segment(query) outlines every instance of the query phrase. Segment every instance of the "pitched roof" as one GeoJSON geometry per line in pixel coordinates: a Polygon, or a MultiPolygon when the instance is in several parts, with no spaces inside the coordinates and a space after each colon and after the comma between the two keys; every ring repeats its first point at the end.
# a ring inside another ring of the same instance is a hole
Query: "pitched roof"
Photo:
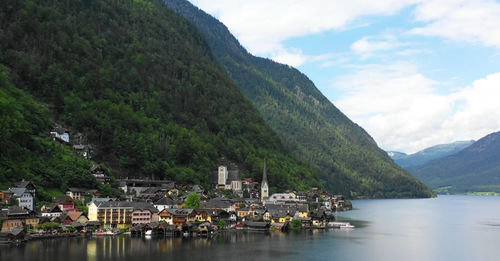
{"type": "Polygon", "coordinates": [[[16,198],[20,197],[26,192],[28,192],[29,193],[27,188],[23,187],[13,187],[15,188],[10,188],[9,191],[13,193],[13,197],[17,197],[16,198]]]}
{"type": "Polygon", "coordinates": [[[153,204],[155,205],[172,205],[176,204],[174,200],[169,197],[164,197],[160,199],[153,204]]]}
{"type": "Polygon", "coordinates": [[[158,209],[154,207],[151,203],[145,202],[139,202],[119,201],[108,201],[106,202],[102,202],[96,203],[96,204],[98,208],[131,208],[135,210],[142,210],[146,209],[152,211],[150,212],[154,213],[158,212],[158,209]]]}
{"type": "Polygon", "coordinates": [[[69,218],[73,221],[79,220],[78,219],[81,215],[82,217],[83,212],[75,211],[71,211],[66,213],[69,218]]]}

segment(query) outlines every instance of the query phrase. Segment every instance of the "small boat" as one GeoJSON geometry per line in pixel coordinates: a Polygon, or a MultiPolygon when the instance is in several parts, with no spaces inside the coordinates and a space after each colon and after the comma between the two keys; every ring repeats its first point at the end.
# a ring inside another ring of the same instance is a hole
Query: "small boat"
{"type": "Polygon", "coordinates": [[[149,236],[147,235],[151,236],[152,234],[152,230],[147,230],[145,233],[146,236],[149,236]]]}
{"type": "Polygon", "coordinates": [[[347,229],[352,229],[356,227],[348,222],[329,222],[328,225],[328,227],[334,228],[347,229]]]}
{"type": "Polygon", "coordinates": [[[118,235],[124,232],[121,231],[115,232],[114,232],[110,230],[98,230],[93,233],[94,236],[113,236],[118,235]]]}

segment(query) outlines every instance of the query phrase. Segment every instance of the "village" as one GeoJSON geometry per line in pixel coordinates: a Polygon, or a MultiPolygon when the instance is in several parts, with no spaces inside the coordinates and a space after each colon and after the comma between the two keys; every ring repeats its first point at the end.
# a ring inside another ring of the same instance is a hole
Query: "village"
{"type": "MultiPolygon", "coordinates": [[[[0,191],[0,220],[1,224],[0,243],[15,243],[33,239],[83,235],[102,236],[126,233],[136,236],[158,235],[163,236],[210,236],[221,231],[231,230],[240,231],[287,231],[291,229],[324,229],[330,227],[352,228],[348,223],[336,222],[334,212],[353,209],[351,203],[341,195],[332,195],[318,188],[313,188],[308,192],[287,191],[270,194],[265,160],[261,182],[248,178],[241,179],[239,168],[226,163],[223,158],[217,169],[211,173],[212,184],[210,189],[205,189],[199,185],[182,185],[166,180],[140,179],[119,179],[115,181],[117,187],[122,191],[122,196],[115,198],[105,197],[96,189],[72,187],[67,188],[64,195],[54,197],[51,203],[35,208],[37,186],[33,182],[21,180],[6,190],[0,191]]],[[[105,169],[95,164],[88,172],[100,183],[109,184],[111,179],[105,169]]],[[[90,158],[91,146],[79,143],[73,146],[73,150],[86,158],[90,158]]],[[[63,144],[69,144],[69,133],[60,131],[61,133],[53,131],[51,135],[55,141],[59,141],[63,144]]]]}
{"type": "MultiPolygon", "coordinates": [[[[338,227],[343,224],[335,221],[334,213],[352,208],[342,195],[333,195],[315,188],[309,192],[288,192],[269,194],[269,185],[267,181],[267,171],[264,165],[262,183],[248,179],[240,180],[238,170],[229,171],[226,165],[220,165],[214,175],[214,187],[209,193],[197,185],[180,186],[173,182],[161,180],[127,179],[119,180],[120,188],[125,193],[119,198],[100,197],[98,189],[68,188],[65,195],[56,197],[51,204],[44,205],[39,209],[35,209],[36,185],[29,181],[20,181],[7,190],[0,191],[0,199],[3,204],[0,213],[2,225],[0,239],[4,242],[19,242],[28,239],[75,235],[114,235],[126,232],[135,235],[194,236],[209,236],[219,231],[227,230],[274,231],[287,231],[291,229],[323,229],[329,227],[338,227]]],[[[101,168],[96,166],[89,171],[103,182],[107,180],[101,168]]]]}

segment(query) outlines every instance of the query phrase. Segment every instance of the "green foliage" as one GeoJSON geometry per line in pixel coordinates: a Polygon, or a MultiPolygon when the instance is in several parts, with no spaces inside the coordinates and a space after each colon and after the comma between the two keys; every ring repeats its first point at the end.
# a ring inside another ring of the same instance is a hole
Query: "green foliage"
{"type": "Polygon", "coordinates": [[[187,197],[186,202],[185,200],[184,208],[196,209],[200,208],[200,195],[196,193],[190,193],[187,197]]]}
{"type": "Polygon", "coordinates": [[[221,219],[219,219],[217,223],[218,229],[221,230],[225,228],[227,224],[227,222],[225,220],[221,219]]]}
{"type": "Polygon", "coordinates": [[[40,229],[46,231],[50,231],[61,228],[60,227],[60,224],[56,222],[45,222],[45,223],[37,225],[37,229],[40,229]]]}
{"type": "Polygon", "coordinates": [[[69,186],[90,187],[98,186],[96,181],[88,171],[92,164],[77,155],[68,147],[51,141],[48,136],[51,124],[49,111],[43,106],[35,102],[32,96],[14,86],[7,77],[7,69],[0,64],[0,148],[0,184],[9,184],[24,179],[33,181],[38,187],[36,200],[50,202],[55,194],[59,194],[69,186]],[[48,188],[57,188],[55,191],[48,188]]]}
{"type": "Polygon", "coordinates": [[[34,132],[45,135],[53,124],[49,117],[74,131],[84,133],[86,139],[95,146],[93,160],[105,163],[116,176],[167,178],[184,183],[210,184],[210,175],[223,155],[244,170],[248,170],[249,176],[258,179],[262,172],[262,159],[266,157],[274,180],[273,187],[304,190],[319,184],[316,174],[309,168],[292,157],[279,138],[265,122],[258,111],[216,62],[203,37],[193,26],[157,1],[135,0],[113,1],[100,0],[88,1],[33,1],[1,0],[0,5],[0,45],[2,49],[0,61],[6,68],[0,77],[3,86],[8,75],[17,87],[34,96],[36,101],[47,105],[49,109],[35,104],[32,99],[27,102],[12,98],[1,101],[6,107],[2,117],[2,128],[11,131],[1,134],[0,145],[6,147],[9,154],[18,155],[35,146],[45,147],[37,153],[48,154],[50,164],[34,160],[39,163],[11,162],[2,171],[4,183],[26,175],[38,182],[48,183],[46,187],[97,186],[81,172],[89,162],[70,156],[70,149],[34,136],[34,132]],[[32,164],[38,168],[24,171],[22,164],[32,164]],[[24,108],[8,105],[14,102],[21,103],[24,108]],[[34,116],[23,122],[23,116],[34,116]],[[70,174],[69,180],[60,176],[70,174]]]}
{"type": "Polygon", "coordinates": [[[295,219],[290,222],[290,228],[293,230],[298,230],[303,228],[303,225],[301,221],[297,219],[295,219]]]}
{"type": "MultiPolygon", "coordinates": [[[[232,78],[241,88],[259,110],[268,124],[276,131],[295,157],[304,161],[312,168],[318,171],[326,189],[352,197],[428,197],[432,195],[425,185],[396,165],[365,131],[349,119],[326,98],[319,91],[307,77],[294,68],[265,59],[251,56],[238,42],[223,24],[184,0],[166,0],[165,4],[189,20],[203,33],[216,57],[232,78]]],[[[270,186],[279,186],[270,172],[270,186]]]]}

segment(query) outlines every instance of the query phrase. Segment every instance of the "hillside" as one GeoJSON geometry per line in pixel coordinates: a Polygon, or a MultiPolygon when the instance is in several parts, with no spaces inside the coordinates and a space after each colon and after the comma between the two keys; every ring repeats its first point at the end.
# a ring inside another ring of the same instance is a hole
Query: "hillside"
{"type": "Polygon", "coordinates": [[[448,144],[442,144],[433,146],[420,151],[409,155],[403,154],[397,154],[393,152],[389,154],[394,161],[400,166],[410,171],[419,167],[433,160],[443,158],[449,155],[455,154],[460,151],[474,143],[474,140],[468,141],[459,141],[448,144]]]}
{"type": "MultiPolygon", "coordinates": [[[[25,134],[26,139],[48,144],[44,146],[28,146],[21,140],[12,140],[3,133],[1,140],[10,144],[7,150],[2,147],[2,163],[0,167],[1,186],[23,178],[47,181],[42,186],[63,189],[69,185],[92,186],[96,184],[67,180],[64,176],[88,170],[89,162],[78,163],[70,168],[58,167],[55,162],[43,160],[55,152],[46,148],[56,146],[48,139],[50,130],[57,122],[74,132],[81,132],[94,147],[93,161],[107,165],[116,177],[140,177],[172,179],[182,183],[196,183],[209,186],[211,174],[222,157],[239,166],[244,176],[260,179],[264,158],[266,158],[271,186],[275,189],[304,189],[319,185],[315,172],[292,157],[277,135],[265,122],[254,106],[216,62],[203,36],[189,22],[167,8],[159,1],[132,0],[116,1],[106,0],[82,1],[34,1],[2,0],[0,4],[0,63],[3,79],[11,85],[12,92],[32,97],[28,105],[43,113],[34,118],[26,116],[27,110],[20,105],[11,104],[26,125],[35,128],[25,134]],[[46,168],[56,169],[55,173],[45,171],[46,168]],[[59,182],[49,183],[57,179],[63,179],[59,182]],[[27,157],[31,160],[20,160],[27,157]]],[[[3,122],[11,116],[2,111],[2,132],[19,133],[23,126],[15,123],[6,126],[3,122]]],[[[57,156],[67,159],[75,157],[71,150],[57,156]]],[[[2,100],[12,101],[11,93],[2,94],[2,100]]]]}
{"type": "Polygon", "coordinates": [[[326,188],[333,192],[346,194],[352,197],[427,197],[432,194],[421,182],[395,164],[364,130],[350,120],[329,101],[321,93],[307,77],[296,69],[266,59],[255,57],[248,53],[230,33],[224,25],[185,0],[164,0],[165,4],[192,22],[205,36],[216,57],[232,78],[252,101],[259,110],[268,124],[279,134],[287,147],[291,149],[296,157],[306,160],[311,166],[319,171],[326,188]]]}
{"type": "Polygon", "coordinates": [[[414,175],[422,180],[432,188],[436,189],[441,188],[441,192],[459,193],[468,192],[500,192],[500,132],[496,132],[482,138],[470,146],[455,154],[436,160],[430,162],[420,167],[413,171],[414,175]]]}

